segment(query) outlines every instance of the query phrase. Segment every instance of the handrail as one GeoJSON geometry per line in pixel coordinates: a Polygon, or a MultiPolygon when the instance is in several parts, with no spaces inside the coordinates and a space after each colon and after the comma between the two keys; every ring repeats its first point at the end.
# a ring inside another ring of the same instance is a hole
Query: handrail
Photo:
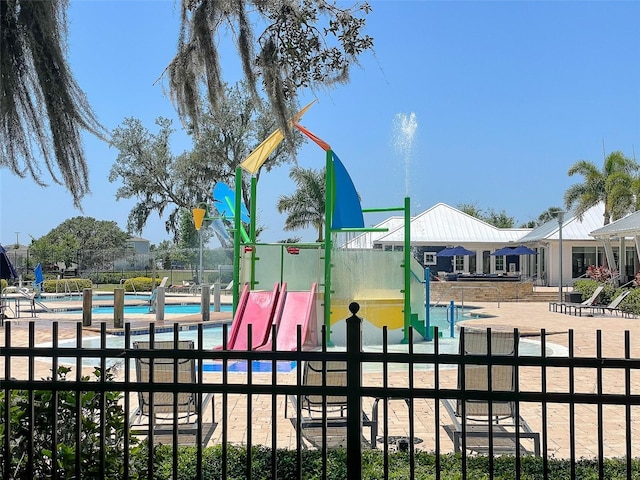
{"type": "MultiPolygon", "coordinates": [[[[135,284],[134,282],[130,282],[131,286],[132,289],[134,294],[137,294],[137,292],[135,288],[135,284]]],[[[124,288],[123,286],[124,284],[128,279],[122,278],[120,281],[120,286],[124,288]]]]}
{"type": "Polygon", "coordinates": [[[4,308],[9,310],[15,317],[18,313],[18,305],[21,297],[28,300],[48,312],[52,311],[49,307],[37,299],[37,291],[31,291],[25,287],[8,286],[3,289],[0,296],[0,302],[4,308]],[[16,308],[15,311],[9,306],[9,300],[13,300],[16,308]],[[11,293],[18,295],[13,297],[8,296],[11,293]]]}
{"type": "Polygon", "coordinates": [[[410,272],[410,273],[414,280],[418,281],[419,283],[424,284],[426,283],[426,280],[424,279],[419,278],[411,269],[410,272]]]}
{"type": "Polygon", "coordinates": [[[81,293],[81,290],[78,283],[76,279],[72,279],[71,281],[68,279],[62,279],[58,278],[57,280],[56,278],[56,294],[59,293],[58,288],[58,287],[61,281],[64,289],[63,293],[66,295],[72,296],[73,293],[81,293]],[[72,291],[70,285],[72,281],[75,285],[75,291],[76,292],[72,291]]]}

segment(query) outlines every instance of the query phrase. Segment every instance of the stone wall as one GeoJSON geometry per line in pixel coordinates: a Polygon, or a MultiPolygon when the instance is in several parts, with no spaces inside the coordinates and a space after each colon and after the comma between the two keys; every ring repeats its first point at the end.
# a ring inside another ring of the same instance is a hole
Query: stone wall
{"type": "Polygon", "coordinates": [[[533,283],[529,282],[497,282],[485,281],[461,282],[457,281],[449,282],[444,281],[438,282],[431,281],[430,288],[431,303],[445,304],[452,300],[457,303],[466,302],[511,302],[520,300],[533,294],[533,283]]]}

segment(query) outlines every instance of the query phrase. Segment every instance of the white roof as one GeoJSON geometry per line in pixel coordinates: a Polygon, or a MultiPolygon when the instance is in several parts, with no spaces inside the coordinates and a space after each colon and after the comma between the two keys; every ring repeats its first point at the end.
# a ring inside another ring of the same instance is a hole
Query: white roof
{"type": "Polygon", "coordinates": [[[640,235],[640,212],[635,212],[627,216],[595,230],[590,233],[591,236],[595,238],[604,238],[616,236],[633,236],[640,235]]]}
{"type": "MultiPolygon", "coordinates": [[[[488,243],[505,244],[518,241],[521,237],[532,230],[525,228],[512,228],[506,229],[496,227],[446,204],[438,203],[411,220],[411,244],[443,245],[471,243],[488,243]]],[[[391,243],[396,244],[404,241],[404,229],[401,223],[396,229],[385,235],[380,236],[374,243],[391,243]]]]}
{"type": "Polygon", "coordinates": [[[346,241],[342,248],[363,249],[369,249],[373,248],[373,243],[381,237],[387,235],[388,232],[393,231],[404,224],[404,217],[400,216],[395,216],[387,219],[374,226],[375,229],[387,229],[387,231],[381,232],[367,232],[360,234],[353,238],[346,241]]]}
{"type": "MultiPolygon", "coordinates": [[[[563,223],[562,232],[563,240],[594,240],[589,234],[603,224],[604,204],[602,202],[586,211],[581,220],[577,218],[574,211],[566,213],[563,223]]],[[[518,240],[521,243],[528,243],[549,240],[559,240],[559,225],[557,219],[553,219],[536,228],[518,240]]]]}

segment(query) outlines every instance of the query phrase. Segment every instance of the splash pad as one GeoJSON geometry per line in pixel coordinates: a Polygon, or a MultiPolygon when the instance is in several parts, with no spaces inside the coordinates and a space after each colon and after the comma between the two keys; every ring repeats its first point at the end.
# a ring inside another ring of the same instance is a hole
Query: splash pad
{"type": "MultiPolygon", "coordinates": [[[[235,233],[234,238],[234,313],[238,304],[240,286],[247,283],[250,289],[271,289],[272,285],[287,283],[289,290],[308,291],[311,284],[317,284],[316,309],[319,330],[322,325],[326,326],[328,347],[344,339],[344,320],[350,315],[346,305],[354,301],[360,304],[359,316],[363,319],[363,331],[376,333],[367,337],[382,337],[382,327],[388,327],[390,343],[409,343],[409,330],[414,329],[418,340],[427,337],[425,305],[424,268],[411,256],[410,239],[410,198],[405,196],[404,205],[398,207],[362,209],[358,194],[345,166],[327,143],[296,122],[312,104],[308,104],[291,122],[295,127],[325,151],[326,180],[325,225],[326,238],[324,243],[300,244],[261,244],[256,241],[257,172],[269,155],[283,138],[282,132],[275,130],[236,170],[236,193],[241,187],[243,169],[251,175],[251,211],[249,217],[249,233],[245,231],[239,214],[233,216],[235,233]],[[334,246],[341,234],[376,232],[387,232],[388,228],[365,228],[363,214],[373,212],[402,212],[404,218],[402,251],[342,248],[334,246]]],[[[235,194],[224,202],[233,206],[232,213],[242,211],[241,195],[235,194]]],[[[410,123],[411,135],[415,130],[415,125],[410,123]]]]}

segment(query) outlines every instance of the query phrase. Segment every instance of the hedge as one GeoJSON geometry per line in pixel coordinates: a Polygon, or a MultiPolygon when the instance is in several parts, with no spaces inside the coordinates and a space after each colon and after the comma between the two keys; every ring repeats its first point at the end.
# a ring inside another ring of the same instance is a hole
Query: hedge
{"type": "MultiPolygon", "coordinates": [[[[598,286],[603,285],[604,287],[601,294],[596,300],[596,304],[601,305],[607,305],[623,291],[628,288],[617,288],[610,283],[606,282],[604,284],[596,280],[586,279],[581,279],[574,282],[574,291],[580,292],[585,300],[591,296],[598,286]]],[[[631,287],[631,292],[621,303],[618,308],[624,312],[636,315],[640,315],[640,288],[635,287],[631,287]]]]}

